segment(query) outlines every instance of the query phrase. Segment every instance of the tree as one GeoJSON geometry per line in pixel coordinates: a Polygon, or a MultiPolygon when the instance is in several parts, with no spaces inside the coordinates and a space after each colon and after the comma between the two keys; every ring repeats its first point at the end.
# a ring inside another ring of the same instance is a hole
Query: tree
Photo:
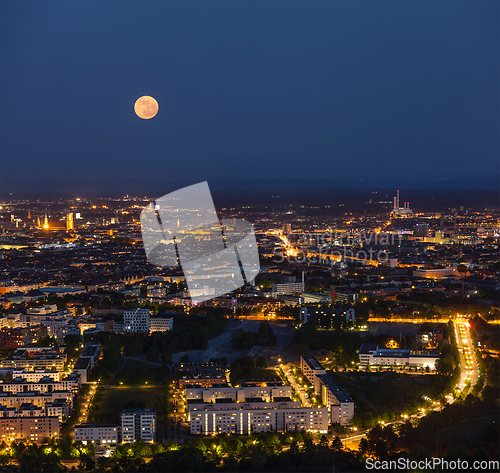
{"type": "Polygon", "coordinates": [[[297,349],[298,354],[302,356],[307,355],[308,351],[309,352],[307,343],[306,343],[303,342],[298,344],[297,349]]]}
{"type": "Polygon", "coordinates": [[[267,368],[268,366],[268,362],[266,357],[258,357],[256,361],[256,366],[260,368],[267,368]]]}
{"type": "Polygon", "coordinates": [[[337,436],[332,440],[331,447],[332,449],[336,451],[340,451],[343,449],[343,445],[341,440],[339,436],[337,436]]]}
{"type": "Polygon", "coordinates": [[[369,452],[370,451],[369,444],[366,438],[362,438],[360,441],[359,445],[359,449],[363,455],[367,455],[369,452]]]}

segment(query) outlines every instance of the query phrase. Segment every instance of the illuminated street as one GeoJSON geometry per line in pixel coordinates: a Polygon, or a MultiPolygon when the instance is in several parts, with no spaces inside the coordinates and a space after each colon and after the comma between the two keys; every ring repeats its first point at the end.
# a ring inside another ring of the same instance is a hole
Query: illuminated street
{"type": "Polygon", "coordinates": [[[456,340],[460,356],[461,376],[458,385],[459,390],[462,391],[468,383],[472,388],[476,383],[478,379],[478,366],[475,351],[470,333],[470,323],[466,320],[462,318],[457,318],[454,322],[456,340]]]}

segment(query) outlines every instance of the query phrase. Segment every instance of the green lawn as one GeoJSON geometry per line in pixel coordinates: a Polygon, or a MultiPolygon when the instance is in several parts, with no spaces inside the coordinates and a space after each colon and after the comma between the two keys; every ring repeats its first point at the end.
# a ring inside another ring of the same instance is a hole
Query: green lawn
{"type": "Polygon", "coordinates": [[[166,374],[165,370],[160,366],[148,363],[144,361],[130,359],[126,359],[122,369],[119,370],[116,375],[116,382],[117,384],[121,382],[125,385],[143,385],[146,381],[150,384],[161,384],[165,382],[166,374]]]}
{"type": "Polygon", "coordinates": [[[352,373],[334,373],[334,377],[342,384],[351,395],[357,403],[357,412],[360,416],[368,410],[378,409],[382,412],[402,408],[406,405],[412,404],[419,401],[421,396],[425,394],[432,397],[432,387],[429,383],[429,379],[424,379],[425,383],[415,382],[417,378],[395,372],[393,373],[385,373],[379,378],[375,375],[371,376],[369,381],[365,373],[355,372],[352,373]]]}
{"type": "Polygon", "coordinates": [[[413,399],[418,398],[424,390],[420,385],[414,383],[406,378],[400,378],[398,379],[392,379],[384,380],[371,384],[365,385],[365,392],[368,400],[378,407],[385,408],[393,408],[402,407],[413,399]]]}
{"type": "Polygon", "coordinates": [[[90,422],[101,424],[106,424],[110,423],[115,424],[119,422],[119,413],[126,405],[131,400],[137,401],[144,400],[146,406],[161,412],[163,405],[163,401],[166,391],[164,387],[152,387],[124,386],[126,385],[109,388],[105,388],[102,398],[95,405],[99,407],[93,418],[90,422]]]}
{"type": "Polygon", "coordinates": [[[256,368],[252,370],[245,372],[244,375],[245,380],[260,379],[267,380],[271,381],[273,379],[281,380],[278,374],[274,369],[256,368]]]}

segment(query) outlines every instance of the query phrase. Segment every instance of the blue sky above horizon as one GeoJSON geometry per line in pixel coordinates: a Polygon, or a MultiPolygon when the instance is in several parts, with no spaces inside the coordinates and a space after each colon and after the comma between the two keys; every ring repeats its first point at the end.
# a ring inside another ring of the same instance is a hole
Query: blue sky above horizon
{"type": "Polygon", "coordinates": [[[206,180],[236,176],[240,178],[371,178],[418,180],[499,176],[499,67],[499,2],[490,1],[430,1],[274,2],[76,1],[70,2],[3,0],[0,5],[1,84],[0,89],[0,179],[90,179],[108,177],[127,179],[206,180]],[[149,94],[159,101],[159,114],[151,120],[141,120],[132,111],[136,98],[149,94]]]}

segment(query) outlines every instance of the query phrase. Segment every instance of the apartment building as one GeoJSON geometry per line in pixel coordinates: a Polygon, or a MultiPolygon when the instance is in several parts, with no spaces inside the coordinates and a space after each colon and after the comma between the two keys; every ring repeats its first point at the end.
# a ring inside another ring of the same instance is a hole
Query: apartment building
{"type": "Polygon", "coordinates": [[[143,333],[148,334],[150,330],[150,311],[147,309],[135,309],[133,310],[126,310],[123,312],[124,316],[124,331],[131,333],[143,333]]]}
{"type": "Polygon", "coordinates": [[[332,423],[338,423],[342,425],[346,425],[351,422],[354,415],[354,402],[332,375],[326,373],[325,369],[314,356],[303,356],[301,359],[301,368],[302,372],[309,380],[314,387],[316,394],[321,394],[322,403],[327,407],[330,414],[330,419],[332,423]]]}
{"type": "Polygon", "coordinates": [[[78,393],[81,387],[81,376],[77,373],[72,373],[67,376],[60,381],[62,385],[61,389],[66,391],[70,391],[74,394],[78,393]]]}
{"type": "Polygon", "coordinates": [[[69,415],[71,411],[70,405],[68,403],[65,399],[57,399],[57,400],[45,404],[45,415],[49,417],[56,416],[62,424],[65,421],[69,415]]]}
{"type": "Polygon", "coordinates": [[[42,443],[46,442],[51,438],[58,438],[60,433],[60,425],[58,417],[0,417],[0,440],[9,443],[16,440],[25,439],[35,443],[42,443]]]}
{"type": "Polygon", "coordinates": [[[38,406],[28,403],[24,403],[18,408],[11,408],[0,405],[0,417],[41,417],[45,415],[45,411],[43,407],[38,406]]]}
{"type": "Polygon", "coordinates": [[[45,305],[37,307],[29,308],[27,310],[27,314],[40,315],[44,315],[51,314],[58,311],[57,306],[56,304],[45,304],[45,305]]]}
{"type": "Polygon", "coordinates": [[[89,379],[92,367],[92,362],[90,358],[79,358],[74,365],[72,374],[80,375],[81,384],[86,384],[90,382],[89,379]]]}
{"type": "Polygon", "coordinates": [[[309,381],[311,385],[313,385],[316,392],[320,392],[320,383],[317,376],[327,374],[325,369],[314,356],[301,356],[300,363],[300,367],[302,374],[306,376],[309,381]]]}
{"type": "Polygon", "coordinates": [[[318,380],[321,386],[320,390],[321,394],[322,403],[329,408],[330,416],[330,421],[333,423],[337,423],[343,426],[349,424],[354,416],[354,402],[350,396],[345,391],[339,383],[330,374],[318,375],[318,380]]]}
{"type": "Polygon", "coordinates": [[[162,332],[169,331],[173,329],[173,318],[164,318],[157,317],[153,318],[150,318],[149,332],[151,333],[158,332],[162,332]]]}
{"type": "Polygon", "coordinates": [[[100,351],[100,344],[98,343],[87,343],[84,347],[84,348],[79,358],[81,359],[83,358],[87,358],[90,360],[91,364],[91,369],[93,369],[97,364],[99,359],[100,351]]]}
{"type": "Polygon", "coordinates": [[[272,283],[272,293],[273,297],[280,295],[289,295],[300,294],[304,291],[304,286],[302,282],[285,282],[281,283],[272,283]]]}
{"type": "Polygon", "coordinates": [[[125,409],[120,412],[120,419],[122,439],[122,443],[129,443],[138,440],[142,440],[146,443],[154,443],[156,435],[156,413],[154,409],[147,408],[145,409],[125,409]]]}
{"type": "Polygon", "coordinates": [[[85,445],[90,444],[117,445],[119,441],[119,429],[118,425],[106,424],[99,425],[93,424],[80,424],[74,426],[74,438],[75,442],[81,442],[85,445]]]}
{"type": "Polygon", "coordinates": [[[300,407],[300,403],[276,403],[258,402],[260,403],[210,404],[196,405],[190,412],[190,434],[205,435],[236,433],[242,435],[247,435],[270,431],[285,432],[306,430],[327,433],[328,429],[328,408],[310,408],[300,407]]]}
{"type": "Polygon", "coordinates": [[[22,379],[28,382],[37,382],[46,377],[51,379],[56,382],[60,381],[62,373],[59,371],[44,371],[46,370],[29,371],[22,369],[4,369],[0,371],[0,372],[4,378],[7,372],[10,372],[12,376],[12,380],[18,379],[22,379]]]}
{"type": "Polygon", "coordinates": [[[194,386],[201,386],[210,387],[214,385],[222,384],[226,382],[226,377],[222,374],[201,374],[197,375],[193,374],[187,374],[180,377],[178,381],[179,385],[181,389],[194,386]]]}
{"type": "Polygon", "coordinates": [[[52,351],[47,350],[35,352],[35,351],[24,349],[17,349],[11,358],[7,358],[0,361],[0,369],[25,369],[29,371],[42,370],[52,370],[63,371],[67,358],[67,354],[57,352],[52,349],[52,351]]]}
{"type": "Polygon", "coordinates": [[[39,339],[48,336],[48,328],[42,325],[20,328],[4,328],[0,330],[0,348],[5,349],[15,349],[27,345],[36,343],[39,339]]]}
{"type": "Polygon", "coordinates": [[[0,405],[2,405],[11,408],[19,408],[21,405],[26,403],[41,407],[45,407],[46,403],[52,403],[59,399],[66,400],[71,410],[73,406],[73,393],[69,391],[55,391],[43,393],[32,391],[33,392],[18,393],[4,392],[0,392],[0,405]]]}
{"type": "Polygon", "coordinates": [[[47,377],[42,377],[39,381],[35,382],[29,382],[21,378],[17,378],[9,382],[0,382],[0,392],[25,393],[25,392],[36,391],[43,393],[59,390],[63,390],[63,382],[57,382],[47,377]]]}
{"type": "Polygon", "coordinates": [[[274,399],[285,398],[292,398],[291,386],[286,386],[276,383],[269,383],[267,387],[255,386],[230,387],[226,384],[222,384],[210,387],[190,386],[186,388],[185,393],[187,402],[197,400],[201,400],[206,403],[214,403],[219,399],[229,399],[235,402],[243,402],[248,398],[260,398],[267,402],[273,401],[274,399]]]}

